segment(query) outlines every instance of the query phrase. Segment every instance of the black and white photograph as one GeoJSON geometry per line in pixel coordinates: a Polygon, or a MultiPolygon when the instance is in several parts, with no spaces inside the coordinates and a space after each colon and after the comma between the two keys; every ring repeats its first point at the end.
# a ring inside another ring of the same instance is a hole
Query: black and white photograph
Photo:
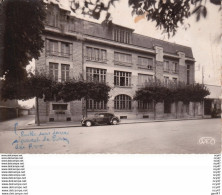
{"type": "Polygon", "coordinates": [[[0,4],[0,147],[0,153],[37,154],[217,154],[221,153],[221,11],[221,0],[215,0],[55,0],[2,0],[0,4]]]}

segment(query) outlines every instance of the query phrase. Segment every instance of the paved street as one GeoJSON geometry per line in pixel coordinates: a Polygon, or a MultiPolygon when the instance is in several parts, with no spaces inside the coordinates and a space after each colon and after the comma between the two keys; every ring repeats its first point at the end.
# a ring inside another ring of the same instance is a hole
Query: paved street
{"type": "Polygon", "coordinates": [[[207,119],[205,120],[193,120],[179,121],[157,122],[149,123],[127,124],[122,124],[115,126],[97,126],[86,128],[88,127],[74,127],[32,130],[10,130],[0,132],[0,152],[3,153],[119,153],[123,154],[130,153],[152,154],[159,153],[219,153],[221,150],[221,119],[207,119]],[[202,137],[212,137],[216,142],[203,143],[201,145],[198,140],[202,137]]]}

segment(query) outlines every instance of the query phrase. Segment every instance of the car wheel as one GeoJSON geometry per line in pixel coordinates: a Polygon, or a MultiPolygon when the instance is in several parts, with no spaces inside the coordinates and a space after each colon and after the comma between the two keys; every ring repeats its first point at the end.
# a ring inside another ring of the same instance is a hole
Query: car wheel
{"type": "Polygon", "coordinates": [[[115,119],[113,119],[112,122],[113,125],[117,125],[118,123],[119,122],[115,119]]]}
{"type": "Polygon", "coordinates": [[[88,127],[92,126],[92,122],[91,121],[87,121],[86,120],[85,125],[88,127]]]}

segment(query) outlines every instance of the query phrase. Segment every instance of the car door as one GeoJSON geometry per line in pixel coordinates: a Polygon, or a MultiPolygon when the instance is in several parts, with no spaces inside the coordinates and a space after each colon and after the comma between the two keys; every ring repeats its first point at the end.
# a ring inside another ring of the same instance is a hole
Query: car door
{"type": "Polygon", "coordinates": [[[105,118],[104,114],[99,114],[97,118],[96,119],[96,123],[101,124],[105,123],[104,122],[104,116],[105,118]]]}
{"type": "Polygon", "coordinates": [[[103,115],[105,115],[104,120],[104,121],[106,124],[110,124],[110,123],[112,116],[111,114],[107,113],[105,114],[103,115]]]}

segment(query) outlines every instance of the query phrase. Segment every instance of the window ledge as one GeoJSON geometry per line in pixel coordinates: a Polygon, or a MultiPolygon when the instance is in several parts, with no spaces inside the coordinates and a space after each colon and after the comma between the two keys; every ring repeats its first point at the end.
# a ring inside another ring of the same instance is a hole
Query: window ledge
{"type": "Polygon", "coordinates": [[[138,65],[137,63],[138,69],[143,69],[153,71],[154,70],[152,66],[152,68],[148,68],[147,66],[138,65]]]}
{"type": "Polygon", "coordinates": [[[108,60],[101,60],[87,59],[85,56],[85,60],[88,61],[102,63],[106,63],[106,65],[108,60]]]}

